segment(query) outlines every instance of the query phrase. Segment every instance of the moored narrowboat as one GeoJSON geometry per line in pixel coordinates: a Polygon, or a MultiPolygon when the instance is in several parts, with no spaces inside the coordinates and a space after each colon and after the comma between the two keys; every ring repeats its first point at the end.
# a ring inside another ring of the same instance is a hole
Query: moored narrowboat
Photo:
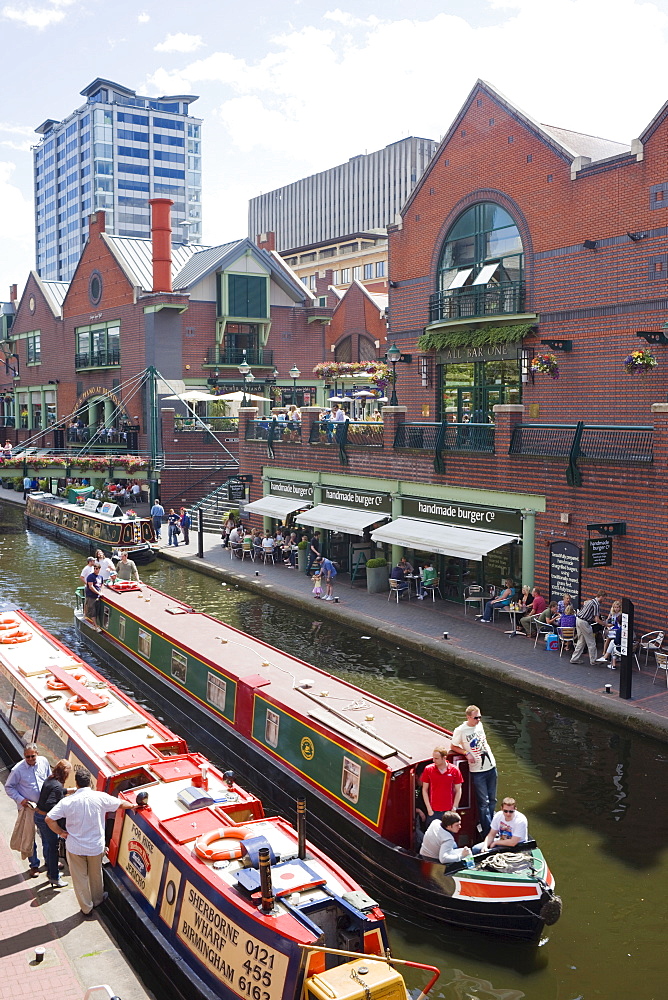
{"type": "Polygon", "coordinates": [[[52,763],[62,757],[91,771],[96,788],[132,802],[132,810],[116,812],[104,870],[109,897],[103,905],[169,989],[169,996],[186,1000],[409,1000],[405,983],[395,966],[412,964],[388,958],[384,914],[347,873],[306,840],[303,815],[296,831],[284,818],[266,816],[261,801],[238,784],[232,771],[221,771],[133,701],[16,607],[0,608],[0,741],[17,758],[26,742],[34,742],[52,763]],[[351,979],[360,985],[350,993],[351,979]]]}
{"type": "Polygon", "coordinates": [[[135,563],[146,564],[156,558],[153,544],[155,536],[150,517],[141,517],[125,511],[117,504],[111,501],[100,501],[91,496],[85,497],[80,496],[75,500],[65,499],[46,492],[35,492],[27,495],[25,517],[27,526],[63,540],[90,554],[100,549],[113,557],[119,557],[124,551],[135,563]]]}
{"type": "MultiPolygon", "coordinates": [[[[433,921],[526,941],[538,942],[545,925],[558,919],[561,904],[554,893],[554,878],[536,842],[517,846],[504,861],[499,853],[478,855],[473,868],[457,871],[418,857],[414,808],[420,775],[436,744],[450,746],[450,732],[251,637],[150,587],[121,591],[105,588],[101,632],[96,632],[79,609],[76,613],[77,628],[102,655],[122,665],[139,685],[149,688],[157,704],[181,723],[201,743],[225,755],[253,789],[282,813],[307,789],[312,826],[327,852],[368,884],[388,908],[415,922],[433,921]]],[[[465,778],[458,810],[464,819],[460,845],[479,841],[475,801],[466,759],[452,755],[465,778]]]]}

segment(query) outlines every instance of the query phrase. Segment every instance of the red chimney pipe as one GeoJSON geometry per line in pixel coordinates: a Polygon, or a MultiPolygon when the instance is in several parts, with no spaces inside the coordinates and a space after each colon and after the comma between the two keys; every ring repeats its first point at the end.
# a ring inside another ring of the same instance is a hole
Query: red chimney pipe
{"type": "Polygon", "coordinates": [[[174,203],[171,199],[159,198],[149,200],[152,212],[151,230],[152,244],[153,279],[153,292],[172,292],[171,263],[171,207],[174,203]]]}

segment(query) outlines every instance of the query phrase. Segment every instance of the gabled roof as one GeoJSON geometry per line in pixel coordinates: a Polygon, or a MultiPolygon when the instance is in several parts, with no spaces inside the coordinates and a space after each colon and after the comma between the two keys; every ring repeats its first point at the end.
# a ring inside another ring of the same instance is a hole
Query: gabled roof
{"type": "MultiPolygon", "coordinates": [[[[150,239],[135,237],[122,237],[102,232],[102,237],[133,286],[138,287],[146,292],[151,292],[153,285],[152,244],[150,239]]],[[[198,244],[180,244],[172,243],[172,281],[192,256],[206,249],[198,244]]]]}
{"type": "Polygon", "coordinates": [[[294,270],[286,262],[279,251],[267,251],[273,257],[280,266],[281,270],[285,272],[289,275],[290,280],[300,291],[303,299],[311,300],[311,304],[315,302],[316,294],[306,287],[294,270]]]}
{"type": "Polygon", "coordinates": [[[68,282],[55,281],[42,279],[36,271],[31,271],[31,275],[41,291],[46,302],[55,318],[62,319],[62,307],[65,297],[70,286],[68,282]]]}
{"type": "Polygon", "coordinates": [[[587,156],[593,161],[605,159],[612,156],[630,152],[630,145],[607,139],[552,126],[543,125],[542,128],[551,135],[566,149],[572,150],[576,156],[587,156]]]}
{"type": "Polygon", "coordinates": [[[353,289],[357,289],[361,291],[379,311],[380,316],[383,317],[388,306],[389,300],[389,294],[375,293],[369,291],[358,279],[354,279],[348,287],[348,288],[341,292],[332,286],[329,287],[339,296],[340,300],[333,309],[337,310],[345,298],[353,289]]]}
{"type": "Polygon", "coordinates": [[[190,257],[183,265],[173,279],[173,287],[180,290],[188,288],[195,284],[211,271],[217,269],[230,255],[234,249],[238,247],[241,241],[237,240],[223,245],[201,249],[190,257]]]}

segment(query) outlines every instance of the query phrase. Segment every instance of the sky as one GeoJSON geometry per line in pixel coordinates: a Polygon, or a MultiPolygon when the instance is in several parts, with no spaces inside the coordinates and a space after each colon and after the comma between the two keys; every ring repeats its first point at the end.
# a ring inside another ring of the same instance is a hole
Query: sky
{"type": "Polygon", "coordinates": [[[183,93],[199,95],[191,113],[203,119],[203,243],[215,245],[247,235],[247,203],[252,197],[411,135],[438,140],[445,132],[478,77],[487,80],[517,106],[540,122],[627,142],[637,136],[668,99],[668,0],[403,0],[344,0],[340,7],[322,0],[194,0],[189,4],[167,0],[134,3],[124,0],[0,0],[0,36],[3,59],[0,111],[0,300],[6,300],[10,283],[23,288],[35,260],[31,146],[39,139],[33,129],[48,117],[60,121],[85,102],[79,92],[97,77],[109,78],[146,96],[183,93]]]}

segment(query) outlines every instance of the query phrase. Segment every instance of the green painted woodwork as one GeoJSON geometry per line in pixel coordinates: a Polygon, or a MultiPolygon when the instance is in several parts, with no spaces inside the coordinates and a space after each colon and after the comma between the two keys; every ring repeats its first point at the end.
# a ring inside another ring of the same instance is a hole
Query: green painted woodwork
{"type": "MultiPolygon", "coordinates": [[[[152,631],[142,622],[131,614],[112,605],[105,605],[105,612],[109,610],[109,621],[104,628],[126,648],[146,662],[166,679],[181,688],[216,713],[234,725],[237,687],[236,681],[220,668],[215,668],[204,662],[182,647],[152,631]],[[144,637],[141,650],[139,644],[140,631],[151,640],[148,648],[144,637]]],[[[133,597],[129,594],[128,601],[133,597]]]]}
{"type": "Polygon", "coordinates": [[[253,275],[228,274],[227,278],[228,284],[228,315],[237,317],[258,318],[267,316],[267,280],[265,276],[253,275]]]}
{"type": "Polygon", "coordinates": [[[533,329],[534,323],[519,323],[499,326],[485,325],[475,329],[434,329],[426,332],[418,339],[418,349],[425,351],[436,351],[464,347],[482,347],[505,343],[512,343],[521,341],[533,329]]]}
{"type": "Polygon", "coordinates": [[[348,809],[363,817],[378,828],[385,782],[386,772],[371,764],[330,737],[320,734],[306,722],[281,709],[257,694],[254,700],[252,732],[253,738],[273,754],[333,796],[348,809]],[[347,795],[343,793],[344,784],[355,784],[358,791],[347,795]]]}

